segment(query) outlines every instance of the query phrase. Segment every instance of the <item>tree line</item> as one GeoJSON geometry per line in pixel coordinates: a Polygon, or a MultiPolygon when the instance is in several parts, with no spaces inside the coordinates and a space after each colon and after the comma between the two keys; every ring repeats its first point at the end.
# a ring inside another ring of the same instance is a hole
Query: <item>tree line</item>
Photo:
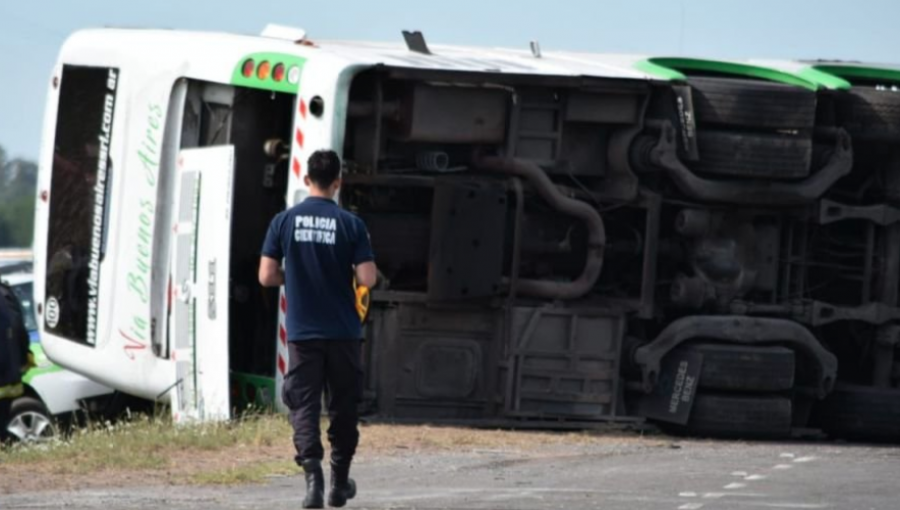
{"type": "Polygon", "coordinates": [[[8,159],[5,150],[0,145],[0,248],[28,248],[32,246],[37,173],[37,166],[34,162],[21,159],[8,159]]]}

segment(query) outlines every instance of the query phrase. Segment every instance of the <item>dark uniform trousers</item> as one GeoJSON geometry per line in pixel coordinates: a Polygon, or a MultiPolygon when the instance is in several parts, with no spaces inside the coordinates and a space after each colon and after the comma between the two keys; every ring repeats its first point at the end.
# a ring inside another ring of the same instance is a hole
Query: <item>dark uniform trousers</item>
{"type": "Polygon", "coordinates": [[[13,400],[22,394],[22,371],[28,364],[29,338],[23,318],[24,314],[19,301],[11,289],[4,283],[0,282],[0,444],[9,439],[7,431],[11,405],[13,400]]]}
{"type": "Polygon", "coordinates": [[[349,464],[354,456],[359,439],[358,426],[358,404],[361,399],[362,379],[361,340],[322,339],[289,342],[289,370],[285,377],[282,394],[283,401],[290,411],[290,420],[294,430],[294,442],[297,454],[295,458],[298,465],[308,459],[324,459],[320,427],[323,390],[327,388],[327,406],[330,423],[327,433],[331,448],[331,461],[338,464],[349,464]]]}
{"type": "Polygon", "coordinates": [[[0,445],[9,440],[9,435],[7,431],[8,424],[10,419],[12,399],[4,398],[0,398],[0,445]]]}

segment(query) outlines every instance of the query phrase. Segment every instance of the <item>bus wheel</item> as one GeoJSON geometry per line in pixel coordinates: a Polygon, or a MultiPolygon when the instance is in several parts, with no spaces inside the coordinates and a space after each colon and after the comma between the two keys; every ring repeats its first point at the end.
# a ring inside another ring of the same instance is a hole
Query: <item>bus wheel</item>
{"type": "Polygon", "coordinates": [[[843,384],[837,386],[833,392],[820,404],[817,415],[822,429],[831,436],[840,438],[884,442],[900,442],[900,389],[882,388],[843,384]]]}
{"type": "Polygon", "coordinates": [[[51,415],[40,401],[31,397],[20,397],[14,401],[11,407],[11,418],[7,427],[10,437],[19,442],[36,442],[48,440],[56,435],[56,428],[51,415]]]}
{"type": "Polygon", "coordinates": [[[700,393],[696,396],[688,425],[679,428],[679,432],[693,436],[723,438],[754,439],[780,439],[789,437],[791,432],[792,412],[792,401],[787,397],[704,393],[700,393]]]}
{"type": "Polygon", "coordinates": [[[895,138],[900,135],[900,93],[895,91],[879,90],[873,87],[856,87],[841,94],[837,103],[837,111],[840,124],[846,128],[852,135],[862,138],[869,137],[876,138],[895,138]]]}
{"type": "Polygon", "coordinates": [[[699,130],[697,136],[700,154],[700,160],[693,166],[695,170],[712,174],[740,177],[786,179],[803,178],[810,174],[813,149],[813,140],[808,136],[796,136],[780,134],[740,132],[709,130],[699,130]]]}
{"type": "Polygon", "coordinates": [[[802,88],[778,83],[747,80],[697,77],[687,80],[693,91],[693,101],[698,123],[701,127],[714,125],[751,128],[755,130],[764,129],[809,129],[814,126],[817,101],[816,93],[802,88]]]}
{"type": "Polygon", "coordinates": [[[676,352],[689,353],[699,353],[704,357],[699,379],[700,389],[752,392],[776,392],[789,390],[794,386],[795,374],[795,359],[794,352],[788,348],[776,346],[751,346],[703,343],[680,346],[676,352]]]}

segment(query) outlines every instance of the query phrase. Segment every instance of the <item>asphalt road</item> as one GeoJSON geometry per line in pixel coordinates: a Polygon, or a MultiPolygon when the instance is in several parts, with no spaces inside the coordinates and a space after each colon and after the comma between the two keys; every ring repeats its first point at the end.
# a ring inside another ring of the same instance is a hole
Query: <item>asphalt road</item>
{"type": "MultiPolygon", "coordinates": [[[[353,470],[361,491],[347,508],[398,509],[498,509],[539,510],[550,509],[659,510],[798,509],[897,510],[900,506],[900,448],[821,443],[756,443],[680,441],[649,444],[636,441],[601,445],[539,448],[536,452],[471,451],[457,454],[418,454],[402,451],[395,455],[361,459],[353,470]]],[[[269,484],[231,488],[199,487],[133,487],[77,492],[50,492],[0,496],[0,508],[5,509],[210,509],[299,509],[303,494],[302,477],[273,478],[269,484]]]]}

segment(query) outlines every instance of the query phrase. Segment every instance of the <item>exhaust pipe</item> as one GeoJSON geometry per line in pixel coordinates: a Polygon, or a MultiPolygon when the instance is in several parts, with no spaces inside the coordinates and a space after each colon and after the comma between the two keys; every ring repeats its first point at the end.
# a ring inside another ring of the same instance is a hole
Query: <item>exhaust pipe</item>
{"type": "Polygon", "coordinates": [[[569,282],[562,282],[532,279],[521,279],[517,281],[517,288],[523,295],[553,299],[570,300],[584,296],[592,289],[601,273],[603,261],[603,254],[606,238],[604,223],[598,211],[586,203],[563,195],[540,167],[531,162],[523,160],[497,157],[481,157],[476,159],[476,167],[485,170],[522,177],[534,186],[543,200],[560,213],[576,217],[584,221],[588,229],[588,251],[585,266],[578,278],[569,282]]]}

